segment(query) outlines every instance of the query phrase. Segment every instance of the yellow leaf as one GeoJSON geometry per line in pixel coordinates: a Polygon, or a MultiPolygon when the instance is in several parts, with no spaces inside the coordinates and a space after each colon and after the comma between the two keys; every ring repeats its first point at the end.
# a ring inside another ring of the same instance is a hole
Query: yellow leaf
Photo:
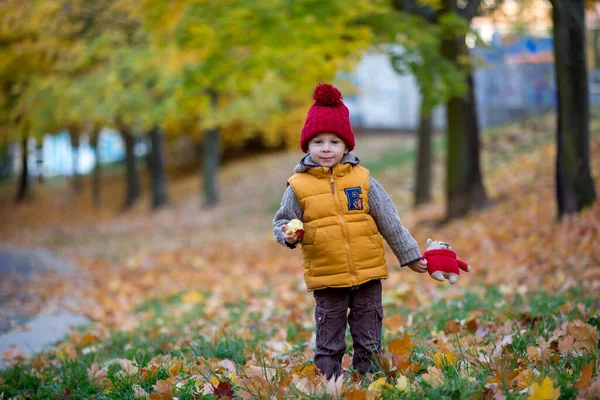
{"type": "Polygon", "coordinates": [[[298,365],[293,367],[292,370],[292,374],[297,375],[301,378],[310,378],[315,376],[315,365],[313,364],[309,364],[307,365],[298,365]]]}
{"type": "Polygon", "coordinates": [[[545,377],[541,384],[533,383],[531,390],[532,394],[528,395],[528,400],[557,400],[560,395],[560,388],[555,389],[552,382],[549,377],[545,377]]]}
{"type": "Polygon", "coordinates": [[[385,377],[382,377],[371,383],[368,388],[368,391],[380,393],[385,386],[387,385],[385,377]]]}
{"type": "Polygon", "coordinates": [[[194,291],[193,292],[189,292],[184,295],[182,299],[183,303],[186,304],[192,305],[201,303],[204,299],[204,297],[201,293],[194,291]]]}
{"type": "Polygon", "coordinates": [[[170,376],[175,376],[179,375],[182,368],[182,364],[179,362],[174,363],[169,369],[169,372],[170,376]]]}
{"type": "Polygon", "coordinates": [[[404,391],[409,387],[410,383],[410,382],[406,376],[402,375],[400,375],[397,379],[396,383],[396,387],[399,391],[403,392],[404,391]]]}
{"type": "Polygon", "coordinates": [[[434,357],[435,361],[435,364],[437,367],[441,367],[445,365],[451,365],[455,363],[457,358],[455,353],[445,348],[441,349],[436,353],[434,357]]]}

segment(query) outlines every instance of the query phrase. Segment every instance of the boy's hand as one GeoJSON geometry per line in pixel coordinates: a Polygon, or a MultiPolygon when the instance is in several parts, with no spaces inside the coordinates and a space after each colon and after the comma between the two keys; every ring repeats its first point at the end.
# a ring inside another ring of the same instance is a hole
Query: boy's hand
{"type": "Polygon", "coordinates": [[[287,225],[283,225],[282,228],[284,239],[287,243],[292,244],[296,243],[299,239],[295,233],[291,233],[291,234],[286,233],[287,229],[287,225]]]}
{"type": "Polygon", "coordinates": [[[425,259],[419,259],[407,265],[410,269],[416,272],[421,273],[427,272],[427,260],[425,259]]]}

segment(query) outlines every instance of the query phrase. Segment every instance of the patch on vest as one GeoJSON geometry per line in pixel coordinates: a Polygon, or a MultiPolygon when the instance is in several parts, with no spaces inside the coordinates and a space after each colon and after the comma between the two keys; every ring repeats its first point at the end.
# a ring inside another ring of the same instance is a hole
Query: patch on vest
{"type": "Polygon", "coordinates": [[[363,210],[363,204],[361,196],[362,191],[360,187],[352,187],[354,188],[349,188],[343,189],[346,195],[348,200],[348,211],[357,210],[363,210]]]}

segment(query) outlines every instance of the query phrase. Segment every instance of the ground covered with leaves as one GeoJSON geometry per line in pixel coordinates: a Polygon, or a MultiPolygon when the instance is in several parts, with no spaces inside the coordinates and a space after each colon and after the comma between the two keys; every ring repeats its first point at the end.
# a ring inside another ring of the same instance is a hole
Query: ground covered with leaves
{"type": "MultiPolygon", "coordinates": [[[[172,208],[150,215],[143,205],[125,214],[90,209],[87,198],[65,200],[62,188],[47,189],[31,203],[3,213],[9,223],[0,230],[0,239],[13,245],[46,246],[80,266],[65,279],[64,275],[48,273],[18,290],[28,292],[26,304],[21,296],[8,306],[37,311],[51,300],[89,317],[94,323],[76,332],[49,350],[26,360],[16,349],[4,355],[12,366],[0,372],[0,398],[106,399],[325,398],[369,399],[384,398],[587,399],[600,398],[599,356],[600,298],[600,203],[557,222],[554,195],[554,172],[553,116],[546,117],[485,133],[483,156],[485,184],[491,199],[491,207],[446,224],[439,223],[445,211],[441,194],[443,152],[437,151],[435,202],[416,211],[410,210],[414,138],[399,136],[360,136],[357,141],[357,155],[391,194],[403,221],[423,248],[427,237],[451,242],[459,257],[472,265],[472,272],[461,275],[457,285],[439,284],[426,275],[399,268],[389,248],[390,279],[384,282],[384,350],[376,359],[378,372],[361,377],[351,370],[351,345],[344,359],[344,375],[329,381],[316,373],[311,359],[314,349],[314,303],[303,284],[300,252],[287,249],[271,241],[271,221],[299,152],[270,155],[229,165],[222,173],[223,201],[216,209],[199,211],[198,176],[172,182],[172,208]],[[27,224],[16,223],[26,217],[27,224]]],[[[600,137],[592,137],[593,175],[600,195],[600,137]]],[[[113,186],[109,195],[110,200],[121,195],[113,186]]],[[[591,131],[599,132],[596,119],[591,131]]]]}

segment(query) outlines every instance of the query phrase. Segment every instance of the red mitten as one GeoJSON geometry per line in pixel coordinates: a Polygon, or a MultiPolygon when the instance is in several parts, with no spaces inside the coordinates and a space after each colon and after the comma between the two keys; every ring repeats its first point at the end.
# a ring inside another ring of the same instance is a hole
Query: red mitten
{"type": "Polygon", "coordinates": [[[424,252],[423,257],[428,261],[428,273],[436,280],[442,282],[446,279],[448,279],[449,283],[453,284],[457,281],[460,274],[460,269],[469,272],[471,268],[470,266],[461,260],[457,259],[456,254],[454,251],[447,249],[432,249],[424,252]]]}

